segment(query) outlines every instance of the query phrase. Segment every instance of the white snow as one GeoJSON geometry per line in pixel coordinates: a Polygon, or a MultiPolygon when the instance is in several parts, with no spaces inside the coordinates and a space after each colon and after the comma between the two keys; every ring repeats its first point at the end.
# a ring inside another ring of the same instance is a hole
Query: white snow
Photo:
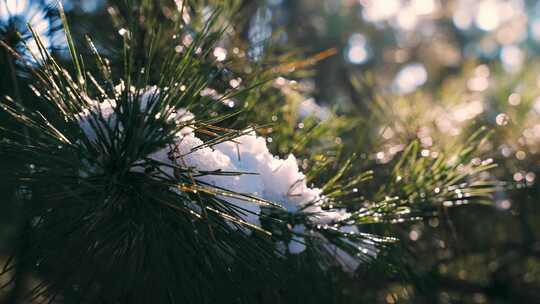
{"type": "MultiPolygon", "coordinates": [[[[195,180],[238,193],[252,195],[281,205],[289,212],[301,212],[314,213],[309,217],[314,224],[324,225],[347,219],[351,215],[343,209],[322,210],[320,205],[324,200],[321,189],[308,186],[304,175],[299,169],[295,156],[291,154],[283,159],[273,155],[267,147],[265,138],[257,136],[254,130],[231,141],[220,143],[211,147],[205,146],[201,147],[204,143],[195,133],[192,128],[186,127],[176,134],[174,157],[171,157],[171,147],[166,147],[149,155],[148,158],[169,165],[191,169],[195,180]],[[217,174],[199,175],[200,171],[218,171],[256,173],[256,174],[221,175],[217,174]]],[[[96,132],[90,123],[91,118],[88,112],[100,112],[105,122],[112,126],[117,123],[114,102],[104,102],[94,103],[94,107],[82,113],[79,118],[79,124],[88,137],[92,140],[96,140],[96,132]]],[[[259,216],[261,212],[260,206],[256,203],[222,195],[221,199],[246,210],[241,216],[243,220],[255,225],[260,225],[259,216]]],[[[310,234],[303,225],[297,225],[291,229],[295,234],[293,239],[288,245],[289,252],[295,254],[303,252],[306,248],[304,238],[296,234],[310,234]]],[[[147,111],[152,108],[154,104],[148,104],[149,97],[158,93],[154,87],[142,94],[141,112],[147,111]]],[[[195,117],[187,111],[177,111],[174,120],[187,122],[195,117]]],[[[132,171],[144,172],[144,162],[140,160],[134,162],[132,171]]],[[[169,177],[174,177],[173,169],[169,166],[163,166],[159,168],[169,177]]]]}
{"type": "MultiPolygon", "coordinates": [[[[288,249],[291,254],[298,254],[302,252],[306,249],[305,240],[302,236],[297,235],[293,235],[292,239],[289,243],[288,245],[288,249]]],[[[305,226],[301,224],[298,224],[300,225],[296,225],[293,229],[293,232],[298,233],[300,234],[305,233],[305,226]]]]}

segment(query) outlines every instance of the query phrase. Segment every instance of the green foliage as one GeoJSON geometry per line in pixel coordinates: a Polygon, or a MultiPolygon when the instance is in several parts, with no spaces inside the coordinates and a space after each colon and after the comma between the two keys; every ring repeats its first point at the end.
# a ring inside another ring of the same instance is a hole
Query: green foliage
{"type": "MultiPolygon", "coordinates": [[[[197,4],[182,6],[163,23],[159,3],[142,0],[112,7],[113,21],[123,39],[111,53],[100,51],[89,36],[84,45],[73,36],[61,8],[69,50],[69,64],[50,54],[34,32],[40,54],[34,54],[35,64],[27,64],[24,69],[30,76],[35,97],[31,105],[7,96],[1,106],[18,127],[2,122],[0,149],[2,181],[16,185],[10,203],[19,205],[23,224],[17,249],[0,274],[9,277],[5,286],[11,287],[21,273],[29,273],[39,281],[27,291],[26,298],[74,303],[212,303],[295,302],[308,297],[314,302],[330,302],[339,293],[333,273],[345,280],[340,251],[374,269],[380,267],[390,273],[402,272],[394,257],[397,224],[427,219],[450,206],[487,200],[494,188],[492,183],[484,181],[481,173],[492,168],[492,163],[473,160],[485,132],[478,132],[459,148],[428,154],[414,140],[394,159],[382,164],[371,158],[373,146],[346,145],[340,137],[360,137],[365,121],[337,112],[320,122],[317,117],[299,118],[298,103],[304,98],[296,91],[273,85],[269,80],[286,73],[280,68],[266,70],[257,65],[252,68],[253,75],[242,78],[242,86],[231,89],[227,84],[243,72],[234,70],[234,64],[248,68],[248,61],[215,62],[211,51],[227,37],[227,27],[220,18],[234,10],[225,5],[202,17],[197,4]],[[287,212],[280,204],[199,181],[197,177],[208,175],[239,176],[246,172],[205,172],[176,163],[171,176],[161,169],[165,165],[148,156],[174,144],[175,136],[188,126],[205,141],[198,149],[235,139],[254,130],[272,138],[271,150],[280,155],[294,154],[299,158],[307,180],[322,189],[325,210],[347,209],[351,217],[323,225],[315,224],[309,211],[287,212]],[[249,223],[241,217],[248,211],[222,198],[231,197],[263,207],[260,227],[249,223]],[[278,248],[302,236],[308,249],[297,256],[278,248]],[[192,112],[195,118],[174,121],[170,118],[184,111],[192,112]],[[104,105],[110,107],[117,121],[111,124],[103,110],[104,105]],[[222,101],[233,98],[238,100],[238,107],[230,109],[222,101]],[[83,130],[81,118],[88,119],[91,132],[83,130]],[[214,87],[218,93],[210,96],[200,93],[214,87]],[[291,228],[303,224],[308,231],[298,232],[291,228]],[[194,21],[186,22],[183,17],[185,8],[194,21]],[[191,36],[191,43],[182,44],[180,37],[191,36]],[[347,232],[347,227],[357,227],[360,232],[347,232]],[[157,89],[147,96],[153,85],[157,89]],[[170,45],[182,46],[180,51],[170,45]]],[[[22,64],[25,60],[4,41],[3,45],[22,64]]]]}

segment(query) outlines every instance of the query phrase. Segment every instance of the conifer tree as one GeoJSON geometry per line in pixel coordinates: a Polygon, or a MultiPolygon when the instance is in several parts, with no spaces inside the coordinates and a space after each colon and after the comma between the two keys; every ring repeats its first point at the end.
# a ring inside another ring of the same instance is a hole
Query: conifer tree
{"type": "MultiPolygon", "coordinates": [[[[6,193],[1,208],[14,215],[1,223],[16,228],[11,240],[12,249],[0,272],[8,303],[243,303],[348,302],[352,298],[341,290],[357,276],[375,274],[405,282],[415,281],[416,271],[402,260],[411,253],[402,245],[403,227],[439,219],[451,207],[469,208],[468,204],[490,204],[498,184],[489,173],[497,166],[483,151],[491,128],[476,128],[455,144],[436,151],[423,148],[422,141],[406,133],[391,154],[380,155],[380,147],[389,144],[369,134],[386,124],[397,131],[400,117],[382,122],[322,107],[308,97],[297,80],[336,53],[331,49],[303,56],[276,49],[250,34],[246,14],[265,19],[255,5],[246,1],[176,1],[132,0],[109,2],[103,12],[95,13],[102,21],[98,30],[82,34],[83,21],[66,12],[60,3],[48,8],[59,32],[65,36],[66,50],[60,52],[30,23],[25,36],[14,35],[20,28],[3,27],[1,43],[12,77],[3,81],[0,146],[2,192],[6,193]]],[[[359,286],[353,292],[363,295],[359,286]]]]}

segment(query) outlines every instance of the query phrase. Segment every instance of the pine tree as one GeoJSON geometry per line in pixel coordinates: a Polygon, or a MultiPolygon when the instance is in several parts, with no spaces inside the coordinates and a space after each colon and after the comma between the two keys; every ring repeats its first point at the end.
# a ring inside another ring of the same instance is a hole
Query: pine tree
{"type": "Polygon", "coordinates": [[[253,8],[242,2],[197,1],[192,3],[142,0],[112,3],[108,9],[113,24],[106,34],[75,36],[70,29],[78,21],[67,18],[61,6],[56,7],[66,38],[68,53],[55,53],[31,26],[31,36],[18,41],[2,39],[2,46],[14,77],[6,82],[21,88],[13,92],[7,90],[2,105],[0,153],[2,182],[7,199],[2,204],[20,219],[14,250],[1,272],[11,303],[31,301],[78,303],[251,303],[336,302],[348,300],[338,287],[356,274],[379,272],[405,280],[414,275],[401,260],[407,253],[400,243],[399,226],[436,218],[450,207],[489,201],[496,184],[481,173],[496,166],[477,152],[489,134],[484,127],[471,134],[467,140],[440,151],[427,151],[414,139],[394,152],[392,158],[374,157],[381,143],[371,138],[360,140],[372,122],[307,104],[297,82],[286,79],[290,75],[298,76],[333,53],[332,49],[303,59],[287,53],[276,57],[240,43],[245,31],[240,16],[253,8]],[[35,41],[36,47],[22,47],[24,41],[35,41]]]}

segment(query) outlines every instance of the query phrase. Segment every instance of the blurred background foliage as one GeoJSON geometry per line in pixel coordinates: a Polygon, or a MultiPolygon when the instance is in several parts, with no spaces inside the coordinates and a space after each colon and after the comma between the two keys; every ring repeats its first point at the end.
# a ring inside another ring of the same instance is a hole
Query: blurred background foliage
{"type": "MultiPolygon", "coordinates": [[[[524,0],[273,0],[245,1],[227,1],[223,18],[229,25],[221,42],[213,51],[216,60],[230,65],[231,73],[218,76],[231,87],[215,87],[204,94],[218,99],[230,88],[240,87],[246,79],[261,79],[260,89],[241,97],[244,106],[255,118],[273,151],[281,155],[295,154],[305,170],[356,153],[355,170],[374,170],[378,175],[391,174],[390,169],[411,140],[418,140],[418,154],[427,159],[452,152],[478,130],[485,127],[493,132],[471,163],[479,165],[490,158],[498,167],[483,175],[486,179],[499,181],[493,204],[471,205],[466,208],[444,209],[441,217],[400,225],[401,249],[395,258],[407,274],[406,278],[397,272],[379,271],[376,264],[361,267],[352,278],[337,274],[328,279],[339,283],[327,301],[342,303],[540,303],[540,212],[538,187],[540,143],[540,67],[538,63],[540,44],[540,2],[524,0]]],[[[0,0],[0,38],[19,51],[26,42],[32,50],[34,43],[25,24],[31,23],[53,54],[67,60],[66,44],[55,3],[47,0],[0,0]]],[[[91,35],[98,49],[109,58],[115,58],[126,21],[123,17],[131,13],[131,1],[63,0],[75,37],[82,40],[85,34],[91,35]]],[[[0,95],[9,95],[20,100],[31,100],[28,77],[16,66],[20,64],[2,48],[0,52],[0,95]]],[[[16,207],[2,204],[0,212],[0,258],[5,258],[13,245],[15,232],[19,226],[16,207]]],[[[189,19],[191,10],[204,15],[222,1],[196,1],[184,14],[189,19]]],[[[154,0],[161,5],[156,13],[165,25],[176,8],[171,1],[154,0]]],[[[335,174],[325,165],[323,174],[312,174],[313,181],[335,174]]],[[[1,195],[12,193],[15,185],[0,183],[1,195]]],[[[369,184],[358,192],[376,191],[385,185],[369,184]]],[[[159,25],[145,20],[139,20],[141,26],[152,28],[159,25]]],[[[232,107],[237,106],[238,100],[231,96],[225,101],[232,107]]],[[[245,125],[245,121],[232,121],[231,125],[245,125]]]]}

